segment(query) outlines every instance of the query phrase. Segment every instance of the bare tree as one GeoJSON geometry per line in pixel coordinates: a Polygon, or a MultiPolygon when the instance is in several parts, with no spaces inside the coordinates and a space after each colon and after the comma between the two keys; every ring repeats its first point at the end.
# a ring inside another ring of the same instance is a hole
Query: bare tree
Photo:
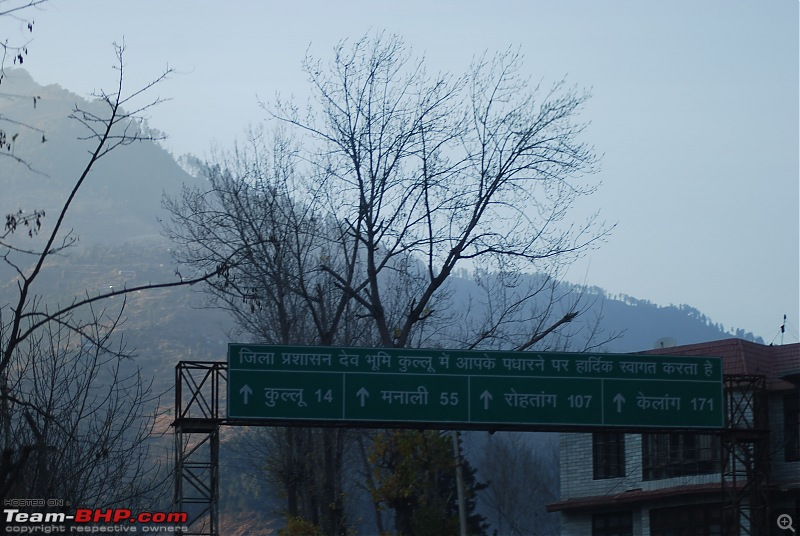
{"type": "MultiPolygon", "coordinates": [[[[272,116],[306,134],[304,159],[311,164],[306,173],[315,178],[315,198],[351,240],[339,242],[348,250],[340,256],[359,260],[358,271],[340,274],[335,267],[322,264],[341,290],[360,306],[371,322],[380,346],[403,347],[418,344],[426,328],[439,316],[447,317],[448,281],[460,265],[498,273],[542,271],[553,274],[599,242],[609,231],[593,217],[580,224],[566,218],[577,199],[595,190],[581,178],[594,172],[598,160],[592,148],[579,140],[585,125],[576,120],[589,95],[561,82],[543,90],[522,75],[521,57],[511,51],[477,60],[465,76],[428,76],[422,62],[412,57],[399,38],[380,36],[338,46],[329,65],[309,57],[303,66],[311,82],[315,105],[304,117],[296,107],[280,100],[270,109],[272,116]]],[[[516,333],[516,341],[501,341],[506,348],[526,350],[578,314],[574,309],[547,324],[541,320],[516,333]]],[[[507,303],[482,330],[464,335],[463,344],[472,348],[494,337],[510,311],[507,303]]],[[[396,510],[397,526],[411,527],[413,512],[396,510]]],[[[517,295],[515,303],[524,303],[532,294],[517,295]]]]}
{"type": "Polygon", "coordinates": [[[481,493],[481,499],[489,511],[497,533],[518,536],[541,536],[558,534],[559,517],[547,513],[544,505],[559,498],[558,449],[557,441],[546,444],[539,442],[536,449],[527,435],[516,432],[494,434],[488,438],[479,463],[481,477],[490,483],[481,493]]]}
{"type": "Polygon", "coordinates": [[[351,238],[349,257],[358,257],[363,266],[355,280],[341,277],[334,267],[326,267],[344,290],[369,313],[382,345],[402,347],[408,344],[416,328],[436,310],[436,299],[456,267],[464,265],[512,273],[566,265],[602,239],[608,231],[592,217],[579,225],[565,218],[578,197],[592,193],[595,187],[581,183],[581,177],[594,171],[597,160],[592,148],[578,140],[585,126],[575,120],[589,96],[559,82],[547,91],[532,85],[521,75],[521,58],[512,51],[477,61],[467,75],[456,78],[427,76],[422,63],[412,58],[398,37],[380,37],[337,46],[333,62],[327,67],[309,57],[304,65],[319,105],[305,118],[289,104],[278,101],[272,113],[277,118],[307,134],[310,154],[303,155],[311,164],[322,193],[317,197],[351,238]],[[390,280],[399,281],[402,294],[385,292],[390,280]]]}
{"type": "Polygon", "coordinates": [[[122,358],[130,356],[119,338],[114,336],[124,305],[98,311],[91,307],[79,334],[68,326],[53,322],[44,326],[20,345],[6,377],[7,409],[4,479],[0,495],[15,497],[39,497],[56,498],[70,503],[109,506],[116,503],[129,507],[147,497],[158,482],[157,466],[151,463],[147,442],[153,424],[152,413],[157,405],[148,381],[134,364],[122,358]]]}
{"type": "Polygon", "coordinates": [[[85,140],[90,142],[89,158],[49,227],[44,211],[35,209],[6,215],[5,229],[0,234],[0,259],[15,275],[16,296],[0,307],[0,427],[3,431],[3,452],[0,467],[0,495],[68,499],[77,504],[104,505],[141,498],[150,485],[145,441],[153,423],[147,409],[154,402],[149,383],[130,360],[131,354],[117,332],[124,310],[126,294],[145,290],[185,285],[207,280],[225,269],[221,266],[188,279],[105,291],[98,294],[85,291],[67,303],[52,303],[36,289],[41,277],[78,239],[63,223],[76,197],[86,189],[94,165],[109,152],[121,146],[154,139],[141,120],[142,113],[159,102],[159,98],[139,104],[145,93],[167,77],[169,70],[138,91],[124,94],[124,46],[115,46],[117,58],[116,89],[96,95],[96,102],[76,107],[70,116],[86,128],[85,140]]]}
{"type": "MultiPolygon", "coordinates": [[[[243,330],[261,342],[374,345],[392,347],[457,345],[468,348],[538,349],[581,312],[582,301],[562,299],[553,283],[574,259],[600,242],[610,230],[593,216],[578,224],[568,217],[577,199],[595,191],[587,179],[596,169],[597,158],[592,148],[579,140],[585,126],[577,119],[589,95],[560,82],[545,90],[522,76],[522,58],[512,51],[477,60],[465,76],[427,75],[423,61],[414,58],[398,37],[378,36],[338,45],[329,64],[307,56],[303,66],[314,92],[309,107],[301,109],[279,98],[266,108],[279,125],[271,150],[236,151],[206,166],[209,191],[186,191],[181,199],[166,201],[174,217],[167,233],[179,243],[179,261],[205,270],[219,264],[222,257],[233,259],[226,277],[208,287],[218,304],[233,312],[243,330]],[[485,302],[492,308],[476,322],[469,308],[453,308],[457,270],[484,275],[485,302]],[[547,274],[537,285],[516,275],[523,272],[547,274]]],[[[413,519],[396,519],[398,527],[413,527],[413,519]]],[[[288,451],[284,470],[297,471],[288,451]]],[[[396,516],[414,516],[413,509],[408,509],[396,516]]],[[[384,448],[393,457],[397,445],[384,448]]]]}
{"type": "MultiPolygon", "coordinates": [[[[176,258],[194,270],[209,270],[223,263],[229,267],[220,279],[209,281],[207,288],[214,306],[228,310],[237,321],[239,333],[263,343],[294,344],[348,345],[363,340],[366,324],[354,311],[355,307],[349,297],[338,289],[331,275],[320,267],[322,263],[334,264],[343,278],[356,270],[355,260],[340,256],[336,244],[345,237],[329,218],[317,211],[317,207],[294,195],[297,186],[296,161],[297,150],[293,141],[278,132],[272,137],[258,131],[250,133],[248,145],[236,147],[230,154],[217,153],[214,163],[204,166],[201,171],[209,185],[208,191],[185,187],[179,199],[165,199],[165,205],[172,215],[171,223],[166,225],[167,234],[177,243],[176,258]]],[[[287,518],[304,518],[328,534],[345,534],[347,529],[344,499],[345,477],[343,473],[346,447],[352,440],[350,431],[338,429],[273,428],[257,437],[268,446],[269,458],[263,461],[272,482],[277,483],[286,497],[287,518]]]]}
{"type": "Polygon", "coordinates": [[[278,133],[268,141],[264,132],[250,132],[248,146],[238,146],[229,154],[219,153],[200,171],[210,186],[207,190],[185,187],[179,199],[164,199],[172,220],[164,226],[167,234],[178,246],[175,255],[178,261],[197,270],[209,271],[224,263],[230,268],[222,278],[208,282],[214,304],[232,313],[241,331],[265,343],[300,344],[341,344],[356,336],[359,323],[353,314],[351,300],[335,290],[333,278],[322,267],[323,263],[335,263],[338,274],[347,279],[355,270],[356,260],[339,257],[336,243],[343,239],[342,234],[325,214],[296,194],[299,188],[295,171],[297,150],[292,140],[278,133]]]}

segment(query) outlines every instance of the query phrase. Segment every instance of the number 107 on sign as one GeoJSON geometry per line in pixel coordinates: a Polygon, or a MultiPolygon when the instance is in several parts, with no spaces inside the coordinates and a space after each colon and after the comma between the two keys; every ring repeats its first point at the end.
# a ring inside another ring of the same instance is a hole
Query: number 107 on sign
{"type": "Polygon", "coordinates": [[[571,395],[566,398],[570,408],[574,408],[581,409],[586,408],[587,410],[590,406],[592,398],[592,395],[571,395]]]}

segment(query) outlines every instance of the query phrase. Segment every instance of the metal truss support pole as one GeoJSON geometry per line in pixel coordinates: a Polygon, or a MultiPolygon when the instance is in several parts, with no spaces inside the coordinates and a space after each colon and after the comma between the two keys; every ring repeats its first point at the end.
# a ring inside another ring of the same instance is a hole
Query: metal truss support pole
{"type": "Polygon", "coordinates": [[[175,483],[173,500],[176,511],[187,512],[189,530],[182,534],[202,536],[219,536],[219,432],[222,419],[221,402],[225,398],[219,396],[227,380],[227,365],[223,362],[197,362],[181,361],[176,367],[175,419],[172,424],[175,436],[175,483]]]}
{"type": "Polygon", "coordinates": [[[724,386],[726,409],[726,422],[722,434],[722,477],[723,533],[727,536],[747,536],[768,534],[770,529],[767,481],[767,472],[769,465],[767,399],[765,376],[743,375],[724,375],[724,386]]]}

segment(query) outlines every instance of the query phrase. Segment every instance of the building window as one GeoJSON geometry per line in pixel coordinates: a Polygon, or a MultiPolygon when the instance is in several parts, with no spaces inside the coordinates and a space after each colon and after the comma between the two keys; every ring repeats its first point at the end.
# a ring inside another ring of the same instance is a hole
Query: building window
{"type": "Polygon", "coordinates": [[[597,514],[593,515],[592,520],[592,536],[633,536],[632,521],[632,514],[629,510],[628,512],[617,512],[597,514]]]}
{"type": "Polygon", "coordinates": [[[624,434],[617,432],[597,432],[593,434],[593,467],[594,479],[603,479],[621,477],[625,477],[625,447],[624,434]]]}
{"type": "Polygon", "coordinates": [[[785,461],[788,462],[800,461],[800,390],[796,390],[792,392],[785,394],[783,398],[784,418],[785,456],[785,461]]]}
{"type": "Polygon", "coordinates": [[[689,475],[719,473],[721,469],[720,457],[721,451],[719,436],[709,434],[675,433],[666,434],[642,434],[642,452],[643,474],[644,480],[655,480],[689,475]]]}
{"type": "Polygon", "coordinates": [[[722,536],[722,508],[720,503],[712,504],[685,506],[650,510],[650,536],[722,536]]]}

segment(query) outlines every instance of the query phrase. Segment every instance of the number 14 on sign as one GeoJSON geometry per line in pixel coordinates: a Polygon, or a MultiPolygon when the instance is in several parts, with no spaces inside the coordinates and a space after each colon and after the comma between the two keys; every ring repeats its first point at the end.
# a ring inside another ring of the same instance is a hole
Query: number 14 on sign
{"type": "MultiPolygon", "coordinates": [[[[331,389],[326,390],[318,389],[315,392],[316,398],[318,402],[333,402],[333,394],[331,389]]],[[[249,404],[249,400],[253,392],[249,385],[245,384],[239,391],[242,396],[242,400],[245,405],[249,404]]]]}

